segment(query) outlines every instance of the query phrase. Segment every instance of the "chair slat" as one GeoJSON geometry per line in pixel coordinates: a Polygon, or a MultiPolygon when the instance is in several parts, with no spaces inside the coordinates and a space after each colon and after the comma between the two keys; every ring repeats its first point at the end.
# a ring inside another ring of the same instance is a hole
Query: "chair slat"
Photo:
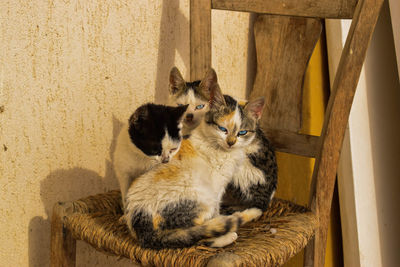
{"type": "Polygon", "coordinates": [[[202,79],[207,70],[211,67],[211,0],[190,0],[190,81],[198,80],[202,79]]]}
{"type": "Polygon", "coordinates": [[[261,96],[265,96],[265,105],[261,125],[266,129],[276,129],[288,131],[297,132],[301,129],[302,97],[302,92],[303,82],[307,64],[314,48],[319,38],[322,28],[321,23],[319,19],[269,15],[260,15],[257,19],[254,26],[257,60],[257,71],[253,88],[249,98],[255,98],[261,96]]]}
{"type": "Polygon", "coordinates": [[[358,0],[212,0],[212,8],[216,9],[249,12],[269,14],[284,15],[307,17],[326,18],[333,18],[348,19],[352,18],[358,0]]]}
{"type": "Polygon", "coordinates": [[[325,248],[327,237],[327,231],[329,223],[330,207],[333,194],[337,168],[342,144],[349,115],[355,92],[366,53],[368,45],[372,37],[373,31],[379,15],[383,0],[360,0],[357,6],[355,13],[341,57],[334,81],[324,120],[324,124],[321,136],[322,142],[319,152],[317,156],[312,179],[309,204],[316,213],[320,221],[320,226],[316,233],[314,243],[310,247],[314,249],[314,266],[323,266],[325,257],[325,248]]]}
{"type": "Polygon", "coordinates": [[[279,130],[264,129],[264,133],[271,142],[273,146],[276,151],[294,154],[307,157],[315,157],[318,151],[319,145],[319,136],[314,136],[308,135],[279,130]]]}

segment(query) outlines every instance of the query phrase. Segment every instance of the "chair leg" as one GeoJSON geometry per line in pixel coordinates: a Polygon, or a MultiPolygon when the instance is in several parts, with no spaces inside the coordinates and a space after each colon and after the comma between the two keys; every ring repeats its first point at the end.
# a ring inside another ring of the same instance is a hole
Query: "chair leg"
{"type": "Polygon", "coordinates": [[[64,222],[65,206],[61,203],[57,203],[54,207],[51,222],[51,267],[70,267],[75,266],[76,262],[76,240],[72,236],[71,232],[65,227],[64,222]]]}
{"type": "MultiPolygon", "coordinates": [[[[329,219],[330,217],[326,215],[326,209],[320,213],[319,226],[316,230],[315,235],[310,241],[305,248],[304,259],[304,266],[309,267],[317,267],[324,266],[325,260],[325,256],[327,241],[327,236],[329,224],[329,219]]],[[[330,208],[329,210],[328,212],[330,212],[330,208]]]]}
{"type": "Polygon", "coordinates": [[[314,239],[315,238],[311,239],[307,245],[304,250],[304,267],[314,267],[314,252],[315,254],[314,247],[314,239]]]}

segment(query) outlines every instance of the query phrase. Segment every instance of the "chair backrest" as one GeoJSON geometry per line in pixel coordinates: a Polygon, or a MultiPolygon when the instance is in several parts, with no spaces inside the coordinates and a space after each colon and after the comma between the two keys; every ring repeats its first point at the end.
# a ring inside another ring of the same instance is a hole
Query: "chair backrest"
{"type": "Polygon", "coordinates": [[[262,14],[257,18],[254,27],[257,57],[257,72],[250,98],[262,95],[266,97],[266,111],[261,124],[277,150],[316,158],[310,192],[309,207],[318,215],[320,227],[306,253],[306,265],[324,266],[325,248],[331,203],[341,147],[355,91],[369,42],[379,15],[383,0],[253,0],[249,1],[237,0],[190,0],[190,76],[192,80],[200,79],[211,65],[211,9],[251,12],[262,14]],[[302,83],[307,64],[322,29],[321,18],[353,19],[335,77],[326,111],[323,128],[320,136],[311,136],[298,133],[301,123],[302,83]]]}
{"type": "Polygon", "coordinates": [[[270,15],[260,15],[255,22],[254,29],[257,59],[257,72],[250,98],[264,96],[266,102],[261,123],[263,129],[278,151],[297,154],[310,157],[315,157],[318,137],[299,134],[302,124],[302,92],[303,82],[307,65],[322,30],[322,24],[319,19],[270,15]]]}

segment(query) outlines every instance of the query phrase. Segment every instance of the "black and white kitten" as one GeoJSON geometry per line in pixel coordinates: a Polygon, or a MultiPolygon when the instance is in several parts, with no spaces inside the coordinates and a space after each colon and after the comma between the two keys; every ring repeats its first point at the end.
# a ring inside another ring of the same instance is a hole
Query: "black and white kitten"
{"type": "Polygon", "coordinates": [[[167,163],[179,150],[181,143],[181,136],[182,118],[188,106],[173,107],[148,103],[141,106],[131,115],[127,125],[124,125],[117,139],[116,148],[114,154],[114,167],[120,186],[124,207],[126,193],[133,180],[160,163],[167,163]]]}

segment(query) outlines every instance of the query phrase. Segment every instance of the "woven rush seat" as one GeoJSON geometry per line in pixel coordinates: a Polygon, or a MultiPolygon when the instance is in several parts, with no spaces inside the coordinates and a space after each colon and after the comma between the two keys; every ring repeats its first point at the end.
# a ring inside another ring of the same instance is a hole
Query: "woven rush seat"
{"type": "Polygon", "coordinates": [[[317,226],[316,216],[305,208],[286,201],[277,199],[273,200],[269,208],[258,221],[247,224],[241,227],[238,232],[238,238],[236,242],[224,248],[212,248],[201,246],[197,246],[181,249],[165,249],[161,250],[143,249],[138,244],[131,236],[122,216],[121,196],[119,191],[111,191],[106,193],[95,195],[72,202],[60,203],[54,209],[62,209],[64,224],[71,233],[74,239],[86,241],[98,250],[114,255],[126,257],[137,263],[148,266],[219,266],[218,262],[223,259],[224,263],[228,258],[234,266],[272,266],[281,265],[303,248],[312,237],[317,226]]]}

